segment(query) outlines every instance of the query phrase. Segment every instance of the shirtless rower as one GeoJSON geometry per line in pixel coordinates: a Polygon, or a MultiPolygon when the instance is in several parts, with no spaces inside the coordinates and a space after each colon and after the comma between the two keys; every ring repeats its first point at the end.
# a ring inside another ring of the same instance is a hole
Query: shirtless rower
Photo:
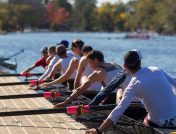
{"type": "Polygon", "coordinates": [[[94,50],[90,52],[87,57],[88,58],[88,62],[90,66],[94,71],[90,74],[85,82],[80,86],[76,89],[75,90],[64,102],[56,104],[53,108],[62,107],[69,104],[72,101],[85,92],[91,85],[92,84],[98,82],[102,84],[102,86],[105,86],[114,76],[117,73],[118,69],[113,64],[107,63],[104,62],[104,57],[103,53],[99,51],[94,50]]]}
{"type": "Polygon", "coordinates": [[[129,105],[131,101],[134,97],[136,97],[140,98],[143,102],[146,109],[148,113],[147,117],[144,120],[144,124],[153,126],[154,127],[176,128],[176,97],[174,94],[174,88],[176,88],[176,81],[172,78],[160,68],[153,66],[145,67],[141,67],[141,61],[140,57],[138,53],[134,51],[130,51],[125,54],[124,59],[124,67],[132,77],[129,84],[126,88],[123,95],[122,99],[118,105],[114,109],[100,127],[96,129],[91,129],[86,132],[86,134],[101,134],[106,128],[110,127],[113,123],[117,121],[129,105]]]}
{"type": "MultiPolygon", "coordinates": [[[[88,61],[87,56],[93,49],[91,46],[87,45],[85,45],[82,49],[82,53],[83,55],[80,60],[77,73],[76,78],[75,76],[74,89],[75,89],[82,85],[85,81],[87,81],[88,76],[92,73],[93,73],[93,69],[88,65],[88,61]]],[[[91,91],[100,91],[102,85],[99,83],[94,83],[86,90],[91,91]]]]}

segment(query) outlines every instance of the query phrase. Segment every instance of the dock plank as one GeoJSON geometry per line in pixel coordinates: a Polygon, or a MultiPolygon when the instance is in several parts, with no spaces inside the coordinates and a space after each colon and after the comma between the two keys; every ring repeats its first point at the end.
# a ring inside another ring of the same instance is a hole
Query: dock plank
{"type": "MultiPolygon", "coordinates": [[[[36,115],[17,116],[13,117],[0,117],[0,131],[1,133],[10,134],[37,134],[35,133],[44,134],[61,134],[65,133],[70,134],[83,134],[87,128],[82,124],[77,122],[71,117],[69,115],[62,113],[64,114],[56,114],[36,115]]],[[[11,100],[13,99],[5,100],[0,100],[0,112],[10,111],[19,110],[40,109],[45,108],[52,108],[53,106],[50,102],[45,99],[41,97],[39,98],[31,98],[17,99],[11,100]]],[[[27,90],[29,86],[25,85],[20,85],[16,86],[6,86],[0,87],[1,95],[11,95],[18,94],[31,93],[35,93],[35,91],[27,90]]],[[[20,81],[15,77],[2,77],[4,78],[0,78],[0,83],[13,82],[15,82],[20,81]]]]}

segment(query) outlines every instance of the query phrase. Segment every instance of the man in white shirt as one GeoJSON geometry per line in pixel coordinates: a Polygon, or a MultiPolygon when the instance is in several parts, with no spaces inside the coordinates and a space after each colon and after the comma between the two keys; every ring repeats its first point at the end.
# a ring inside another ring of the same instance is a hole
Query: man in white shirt
{"type": "Polygon", "coordinates": [[[54,46],[50,46],[49,49],[50,56],[51,54],[52,56],[53,57],[49,63],[49,64],[46,71],[45,72],[39,79],[40,80],[42,80],[46,78],[50,73],[53,67],[60,58],[57,53],[56,47],[54,46]]]}
{"type": "Polygon", "coordinates": [[[118,105],[114,109],[100,127],[96,129],[92,129],[87,131],[86,134],[92,134],[101,133],[112,124],[112,123],[117,121],[129,105],[133,98],[137,97],[142,100],[146,109],[148,113],[148,114],[144,121],[144,124],[149,125],[155,125],[155,127],[157,127],[176,128],[176,97],[174,94],[173,88],[176,88],[176,81],[167,74],[161,69],[157,67],[152,66],[148,67],[141,67],[141,60],[140,56],[137,51],[130,51],[125,55],[124,60],[124,67],[132,77],[129,84],[126,88],[123,95],[122,99],[118,105]]]}

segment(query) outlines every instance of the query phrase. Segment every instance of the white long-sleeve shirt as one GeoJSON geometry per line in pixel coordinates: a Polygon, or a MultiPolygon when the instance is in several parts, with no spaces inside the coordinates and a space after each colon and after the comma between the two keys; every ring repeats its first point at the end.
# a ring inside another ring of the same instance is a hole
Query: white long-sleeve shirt
{"type": "Polygon", "coordinates": [[[57,62],[60,58],[60,57],[56,54],[52,59],[49,64],[46,71],[45,72],[39,79],[40,80],[42,80],[46,78],[50,73],[51,72],[53,67],[57,62]]]}
{"type": "Polygon", "coordinates": [[[126,88],[124,92],[123,97],[118,106],[117,105],[113,111],[112,111],[108,117],[110,119],[114,122],[117,121],[129,105],[131,101],[134,97],[137,97],[141,99],[144,103],[144,105],[148,113],[148,119],[152,121],[157,121],[169,119],[173,118],[176,114],[176,97],[173,92],[172,87],[176,88],[176,81],[159,68],[157,67],[152,66],[150,67],[146,67],[139,70],[133,75],[131,80],[129,84],[126,88]]]}

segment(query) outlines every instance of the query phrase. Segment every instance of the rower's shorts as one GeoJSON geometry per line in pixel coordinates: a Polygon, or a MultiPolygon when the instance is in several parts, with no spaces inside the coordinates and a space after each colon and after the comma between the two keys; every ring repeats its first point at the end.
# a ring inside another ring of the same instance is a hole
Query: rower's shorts
{"type": "Polygon", "coordinates": [[[172,128],[176,129],[176,115],[174,118],[166,120],[156,121],[151,121],[147,119],[147,116],[144,120],[144,124],[149,126],[163,128],[172,128]]]}

